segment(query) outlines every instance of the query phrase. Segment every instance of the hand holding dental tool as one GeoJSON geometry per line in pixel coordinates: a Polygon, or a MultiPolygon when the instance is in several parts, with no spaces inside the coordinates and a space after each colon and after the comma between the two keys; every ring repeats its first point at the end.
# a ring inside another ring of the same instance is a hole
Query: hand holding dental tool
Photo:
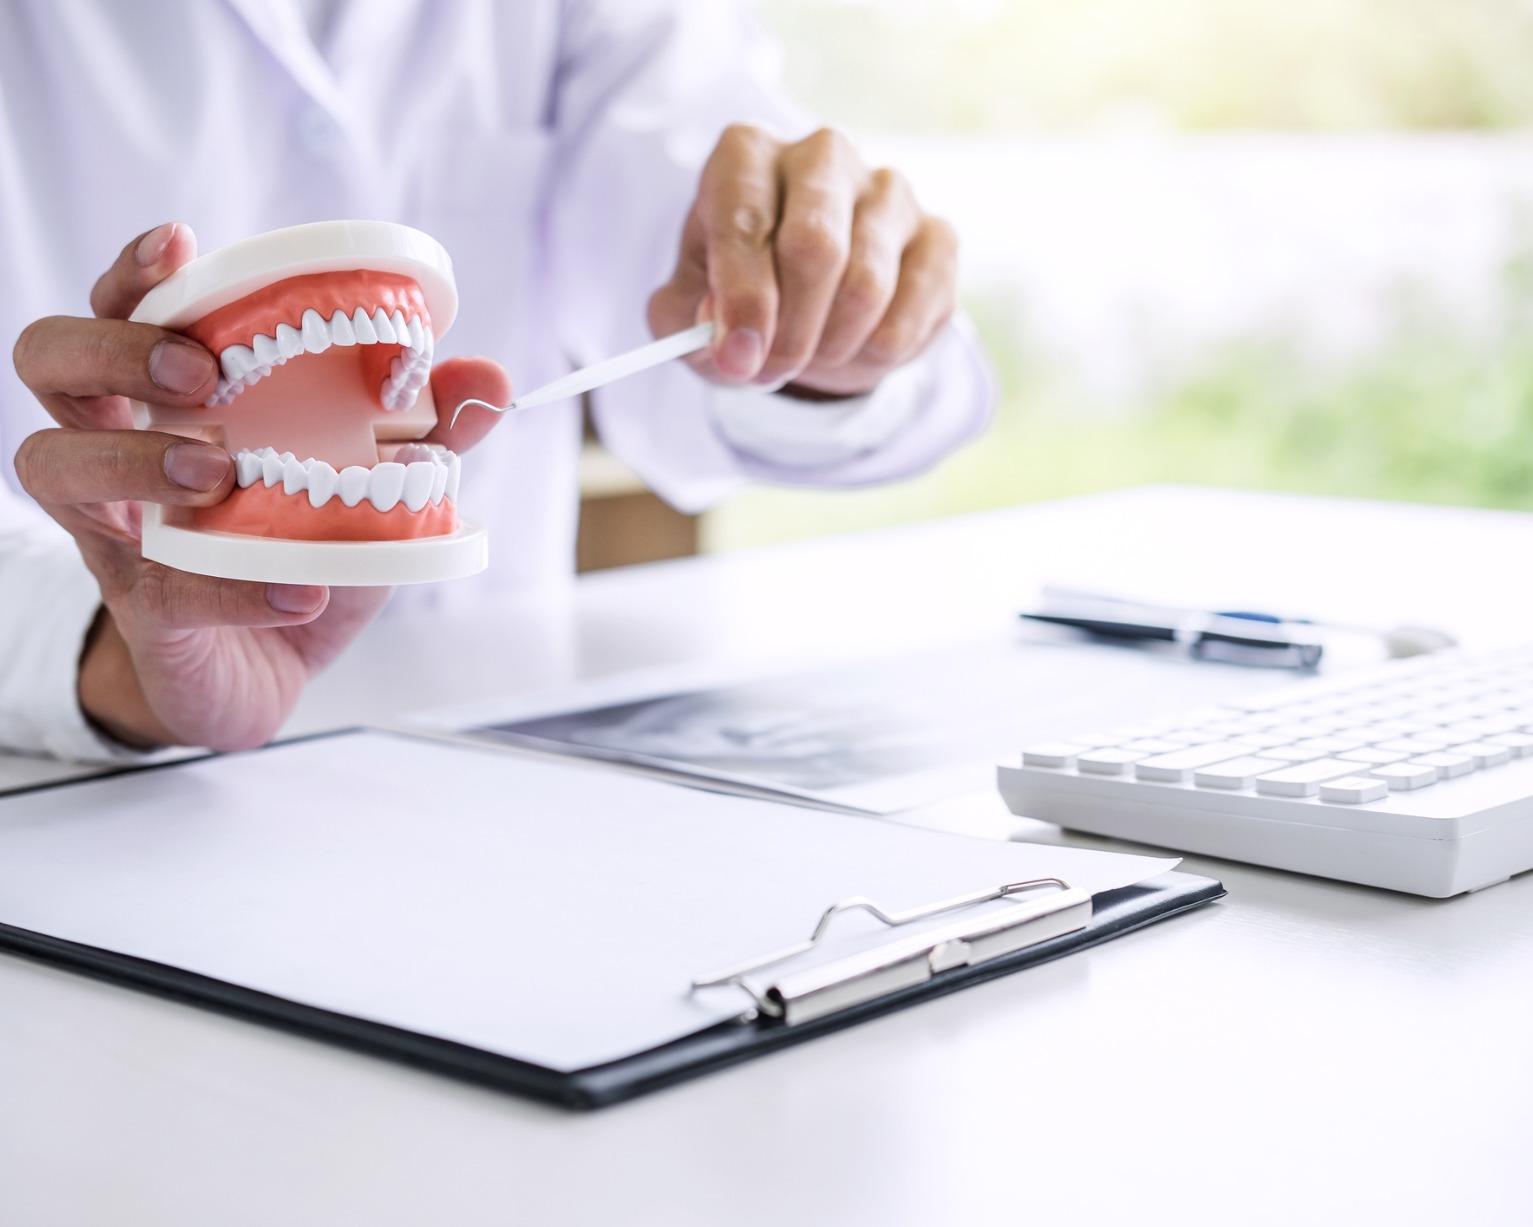
{"type": "Polygon", "coordinates": [[[466,406],[477,406],[499,413],[513,412],[574,397],[661,364],[702,350],[712,343],[716,330],[714,322],[706,322],[570,373],[503,406],[496,406],[477,399],[467,400],[458,405],[453,414],[453,423],[466,406]]]}

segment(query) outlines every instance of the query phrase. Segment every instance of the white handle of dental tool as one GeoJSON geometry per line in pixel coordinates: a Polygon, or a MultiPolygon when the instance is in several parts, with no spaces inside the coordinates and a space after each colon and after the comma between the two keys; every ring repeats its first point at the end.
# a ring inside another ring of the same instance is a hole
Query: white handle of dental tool
{"type": "Polygon", "coordinates": [[[470,405],[480,406],[498,413],[513,412],[576,396],[707,347],[714,338],[716,327],[712,321],[659,339],[635,349],[570,373],[503,406],[495,406],[476,399],[463,401],[454,412],[454,422],[462,409],[470,405]]]}

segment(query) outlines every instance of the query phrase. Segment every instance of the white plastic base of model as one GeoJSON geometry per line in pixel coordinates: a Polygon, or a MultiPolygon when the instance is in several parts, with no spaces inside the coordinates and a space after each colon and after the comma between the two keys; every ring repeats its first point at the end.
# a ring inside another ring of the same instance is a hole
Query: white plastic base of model
{"type": "MultiPolygon", "coordinates": [[[[1093,834],[1432,897],[1446,897],[1491,885],[1533,868],[1533,801],[1527,773],[1533,773],[1533,758],[1512,764],[1520,778],[1492,787],[1503,796],[1465,821],[1382,812],[1375,807],[1324,806],[1310,800],[1289,800],[1076,776],[1072,773],[1000,765],[998,772],[999,791],[1013,813],[1093,834]]],[[[1472,780],[1484,788],[1501,768],[1438,784],[1428,791],[1438,808],[1457,784],[1472,780]]],[[[1402,807],[1411,794],[1392,795],[1402,807]]]]}
{"type": "Polygon", "coordinates": [[[455,534],[394,541],[296,541],[181,528],[155,522],[146,514],[141,543],[144,558],[188,572],[235,580],[335,586],[388,586],[462,578],[483,571],[488,565],[487,533],[482,527],[465,522],[455,534]]]}

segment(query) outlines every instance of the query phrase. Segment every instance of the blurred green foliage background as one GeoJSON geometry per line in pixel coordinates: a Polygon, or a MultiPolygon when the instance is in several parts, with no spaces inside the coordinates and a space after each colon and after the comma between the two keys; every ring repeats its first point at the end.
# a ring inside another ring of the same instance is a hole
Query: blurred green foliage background
{"type": "Polygon", "coordinates": [[[1526,0],[761,0],[763,14],[788,47],[787,80],[818,111],[852,127],[881,131],[970,132],[1061,130],[1099,123],[1124,106],[1150,106],[1178,128],[1195,130],[1516,128],[1533,118],[1533,5],[1526,0]]]}
{"type": "MultiPolygon", "coordinates": [[[[1379,325],[1369,343],[1319,352],[1281,316],[1189,347],[1161,369],[1149,369],[1128,393],[1105,398],[1067,357],[1030,342],[1024,292],[986,281],[967,286],[966,305],[985,339],[1004,389],[996,420],[986,437],[920,478],[890,487],[847,493],[752,489],[708,514],[705,547],[723,549],[1155,481],[1181,481],[1533,509],[1533,244],[1516,243],[1505,252],[1472,315],[1405,281],[1378,301],[1379,325]]],[[[1166,132],[1181,140],[1272,130],[1313,134],[1476,132],[1514,141],[1533,120],[1533,2],[1526,0],[904,0],[762,0],[762,14],[783,41],[788,84],[819,115],[856,133],[1091,138],[1116,130],[1166,132]]]]}

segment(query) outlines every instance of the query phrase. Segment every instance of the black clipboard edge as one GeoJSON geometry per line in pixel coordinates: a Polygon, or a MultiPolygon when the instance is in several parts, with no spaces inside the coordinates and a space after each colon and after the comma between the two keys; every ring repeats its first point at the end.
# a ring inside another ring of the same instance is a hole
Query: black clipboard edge
{"type": "Polygon", "coordinates": [[[974,967],[960,968],[875,1001],[793,1027],[766,1022],[722,1024],[632,1057],[568,1074],[460,1043],[292,1001],[151,961],[80,944],[0,923],[0,950],[139,991],[483,1086],[570,1108],[591,1109],[617,1103],[869,1020],[1037,964],[1044,963],[1212,902],[1227,893],[1219,881],[1171,871],[1140,884],[1096,895],[1092,922],[1085,928],[974,967]]]}

